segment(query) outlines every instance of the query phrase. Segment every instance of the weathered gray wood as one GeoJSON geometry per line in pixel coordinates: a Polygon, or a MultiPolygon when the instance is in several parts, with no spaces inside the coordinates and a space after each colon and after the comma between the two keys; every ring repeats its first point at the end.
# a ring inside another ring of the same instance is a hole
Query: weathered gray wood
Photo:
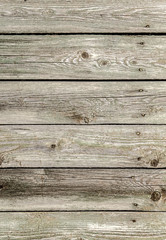
{"type": "Polygon", "coordinates": [[[136,211],[140,210],[151,211],[165,211],[166,209],[165,197],[166,189],[166,170],[153,170],[149,169],[143,170],[129,169],[131,170],[117,169],[36,169],[0,169],[0,210],[15,210],[19,211],[24,210],[131,210],[136,211]]]}
{"type": "Polygon", "coordinates": [[[0,81],[0,124],[42,124],[40,123],[49,124],[90,124],[113,123],[137,123],[166,124],[166,82],[82,82],[13,82],[8,82],[0,81]]]}
{"type": "Polygon", "coordinates": [[[119,240],[139,240],[137,239],[146,240],[166,240],[166,235],[165,231],[166,225],[166,213],[126,213],[122,212],[118,213],[102,212],[95,212],[91,213],[89,212],[69,213],[71,212],[59,213],[33,212],[35,213],[0,213],[0,236],[1,240],[13,239],[22,240],[22,239],[27,240],[33,239],[48,240],[76,240],[74,239],[83,240],[89,239],[92,240],[112,240],[110,239],[119,240]]]}
{"type": "Polygon", "coordinates": [[[0,79],[99,79],[103,80],[116,79],[166,79],[166,60],[165,56],[166,48],[166,36],[137,36],[93,35],[66,35],[48,35],[44,36],[36,35],[10,36],[0,36],[0,79]]]}
{"type": "Polygon", "coordinates": [[[40,0],[40,2],[37,0],[0,0],[0,32],[6,33],[11,32],[9,33],[24,32],[24,33],[31,32],[36,33],[51,32],[55,33],[60,32],[114,32],[166,32],[166,5],[164,0],[143,0],[145,1],[137,0],[138,1],[130,0],[131,1],[123,0],[106,0],[102,1],[98,0],[48,0],[40,0]]]}
{"type": "Polygon", "coordinates": [[[103,126],[29,126],[15,126],[0,126],[0,166],[3,167],[80,167],[138,167],[157,168],[166,167],[166,151],[165,147],[166,139],[166,126],[113,126],[109,125],[103,126]]]}

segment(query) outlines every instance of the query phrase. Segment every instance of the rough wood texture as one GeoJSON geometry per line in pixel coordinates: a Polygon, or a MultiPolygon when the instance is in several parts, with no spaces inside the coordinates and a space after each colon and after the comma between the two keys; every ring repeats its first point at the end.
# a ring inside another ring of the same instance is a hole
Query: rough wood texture
{"type": "Polygon", "coordinates": [[[82,124],[120,123],[122,124],[127,123],[166,124],[166,82],[82,82],[29,82],[8,82],[0,81],[0,124],[82,124]]]}
{"type": "Polygon", "coordinates": [[[99,79],[103,80],[116,79],[166,79],[166,60],[165,56],[166,48],[166,36],[137,36],[95,35],[66,35],[48,35],[44,36],[36,35],[10,36],[0,36],[0,79],[99,79]]]}
{"type": "Polygon", "coordinates": [[[165,202],[166,198],[166,170],[154,170],[148,169],[144,170],[110,169],[0,169],[0,210],[52,210],[125,210],[166,211],[166,206],[165,202]]]}
{"type": "Polygon", "coordinates": [[[166,167],[166,151],[165,146],[166,138],[165,134],[166,130],[166,126],[84,126],[17,126],[0,126],[0,166],[2,167],[148,167],[146,168],[166,167]]]}
{"type": "Polygon", "coordinates": [[[165,0],[140,0],[136,1],[132,0],[102,0],[104,1],[96,0],[39,0],[0,0],[0,31],[4,33],[30,32],[36,33],[51,32],[55,33],[60,32],[75,32],[79,33],[84,32],[126,32],[166,32],[166,5],[165,0]]]}
{"type": "Polygon", "coordinates": [[[166,213],[114,213],[104,212],[82,213],[53,213],[39,212],[37,213],[0,213],[0,236],[1,240],[13,239],[22,240],[22,239],[27,240],[33,239],[34,240],[55,240],[76,240],[74,239],[83,240],[89,239],[92,240],[139,240],[137,239],[146,240],[166,240],[166,235],[165,231],[166,213]]]}

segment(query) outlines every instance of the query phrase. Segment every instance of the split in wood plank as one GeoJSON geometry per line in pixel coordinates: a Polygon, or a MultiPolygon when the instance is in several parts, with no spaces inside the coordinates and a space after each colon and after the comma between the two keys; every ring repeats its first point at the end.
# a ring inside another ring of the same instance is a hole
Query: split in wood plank
{"type": "Polygon", "coordinates": [[[166,213],[128,213],[120,212],[116,213],[106,212],[67,212],[56,213],[40,212],[27,213],[0,213],[0,236],[1,240],[11,239],[24,240],[36,239],[41,240],[54,240],[52,239],[61,240],[63,239],[68,240],[84,240],[88,239],[95,240],[108,240],[112,239],[117,240],[165,240],[166,236],[165,230],[166,226],[166,213]]]}
{"type": "Polygon", "coordinates": [[[72,126],[68,125],[64,126],[41,126],[16,125],[12,126],[0,126],[0,164],[1,168],[16,167],[110,167],[133,167],[138,168],[142,167],[151,168],[166,168],[166,151],[165,146],[166,138],[165,134],[166,130],[166,126],[118,126],[107,125],[105,126],[99,125],[93,126],[72,126]]]}
{"type": "Polygon", "coordinates": [[[166,124],[166,82],[141,82],[85,82],[51,82],[47,81],[43,82],[20,82],[8,82],[0,81],[0,124],[99,124],[116,123],[123,124],[127,123],[142,124],[166,124]]]}
{"type": "Polygon", "coordinates": [[[20,36],[16,35],[12,36],[0,36],[0,79],[77,79],[96,79],[107,80],[128,79],[132,80],[139,79],[166,79],[166,59],[165,55],[166,49],[166,36],[129,36],[107,35],[78,35],[77,37],[74,35],[48,35],[44,36],[38,35],[26,35],[20,36]]]}
{"type": "Polygon", "coordinates": [[[62,33],[66,32],[69,33],[73,32],[80,33],[89,33],[93,32],[102,33],[106,32],[110,33],[114,32],[166,32],[166,5],[165,0],[136,0],[138,1],[130,0],[131,1],[123,0],[79,0],[40,0],[40,2],[37,0],[0,0],[0,32],[5,33],[50,33],[62,33]]]}
{"type": "Polygon", "coordinates": [[[0,169],[0,210],[3,211],[26,211],[31,210],[35,211],[56,210],[131,210],[136,211],[140,210],[149,211],[166,211],[166,170],[138,169],[128,169],[77,169],[0,169]]]}

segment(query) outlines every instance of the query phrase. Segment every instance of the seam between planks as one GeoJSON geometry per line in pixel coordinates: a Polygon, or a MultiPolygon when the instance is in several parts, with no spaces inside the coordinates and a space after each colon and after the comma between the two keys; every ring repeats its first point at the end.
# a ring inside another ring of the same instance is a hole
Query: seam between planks
{"type": "Polygon", "coordinates": [[[150,36],[166,36],[166,33],[162,32],[147,32],[149,33],[141,32],[136,32],[138,33],[130,32],[124,32],[108,33],[110,32],[104,33],[95,32],[90,33],[86,32],[78,33],[73,32],[71,33],[55,33],[51,32],[47,33],[38,33],[28,32],[26,33],[0,33],[0,36],[11,35],[63,35],[61,36],[66,35],[111,35],[109,36],[113,35],[122,36],[124,35],[129,36],[137,36],[141,35],[150,36]]]}
{"type": "Polygon", "coordinates": [[[88,126],[86,127],[91,126],[165,126],[166,124],[149,124],[139,123],[141,124],[135,123],[125,123],[127,124],[123,123],[122,124],[120,123],[108,123],[92,124],[66,124],[62,123],[64,124],[53,124],[47,123],[49,124],[0,124],[0,126],[27,126],[79,126],[77,127],[82,126],[88,126]]]}
{"type": "Polygon", "coordinates": [[[45,79],[20,79],[22,80],[18,79],[3,79],[5,80],[0,79],[0,82],[27,82],[25,83],[30,82],[47,82],[45,83],[52,82],[70,82],[74,83],[79,82],[85,82],[83,83],[90,82],[94,83],[97,82],[104,82],[108,83],[113,82],[123,82],[121,83],[130,82],[166,82],[166,80],[162,79],[156,79],[158,80],[150,79],[129,79],[131,80],[127,79],[123,79],[111,80],[92,79],[86,79],[88,80],[82,79],[77,79],[79,80],[71,79],[61,79],[63,80],[57,79],[48,79],[48,80],[44,78],[45,79]]]}
{"type": "Polygon", "coordinates": [[[97,212],[100,213],[105,212],[116,213],[120,212],[129,213],[166,213],[166,211],[152,211],[136,210],[137,211],[133,210],[25,210],[27,211],[23,210],[0,210],[0,213],[26,213],[30,212],[34,213],[36,212],[40,213],[45,212],[50,213],[48,212],[53,213],[64,213],[62,212],[71,213],[76,213],[91,212],[95,212],[93,213],[97,212]]]}
{"type": "Polygon", "coordinates": [[[2,167],[1,166],[0,171],[3,170],[18,170],[22,169],[22,170],[26,169],[31,170],[38,170],[42,169],[43,170],[47,169],[64,170],[69,170],[67,169],[72,170],[113,170],[111,169],[120,170],[133,170],[131,169],[140,170],[157,170],[155,171],[162,170],[166,170],[166,167],[161,168],[163,167],[158,168],[152,167],[148,168],[150,167],[2,167]]]}

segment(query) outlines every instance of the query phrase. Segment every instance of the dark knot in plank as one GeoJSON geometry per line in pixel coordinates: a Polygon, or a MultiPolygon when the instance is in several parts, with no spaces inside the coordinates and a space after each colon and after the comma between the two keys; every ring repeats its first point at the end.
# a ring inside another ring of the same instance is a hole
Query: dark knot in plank
{"type": "Polygon", "coordinates": [[[55,149],[56,148],[56,144],[51,144],[51,149],[55,149]]]}
{"type": "Polygon", "coordinates": [[[151,195],[151,199],[154,201],[159,201],[161,197],[161,193],[158,191],[154,191],[151,195]]]}
{"type": "Polygon", "coordinates": [[[150,166],[157,167],[158,166],[159,160],[155,159],[153,159],[150,164],[152,165],[150,166]]]}
{"type": "Polygon", "coordinates": [[[88,59],[89,58],[89,54],[87,52],[83,52],[81,56],[82,56],[83,59],[88,59]]]}

